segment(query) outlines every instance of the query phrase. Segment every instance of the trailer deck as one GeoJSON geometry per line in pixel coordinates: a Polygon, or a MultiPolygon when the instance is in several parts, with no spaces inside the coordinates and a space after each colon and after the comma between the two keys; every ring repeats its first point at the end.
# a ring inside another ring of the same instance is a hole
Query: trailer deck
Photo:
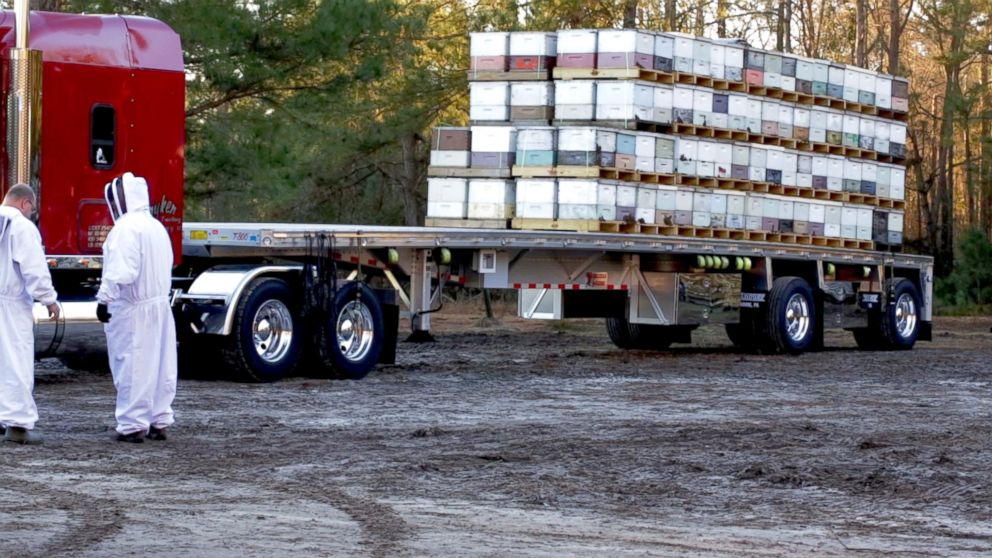
{"type": "Polygon", "coordinates": [[[907,254],[820,246],[796,245],[729,239],[674,237],[644,234],[491,229],[268,223],[220,223],[188,222],[183,225],[183,255],[191,257],[307,256],[311,248],[308,239],[321,236],[334,239],[336,249],[377,249],[390,248],[429,249],[440,248],[473,250],[484,249],[543,249],[559,251],[597,251],[652,254],[717,254],[731,256],[769,257],[804,260],[828,259],[864,265],[904,266],[921,268],[932,264],[932,257],[907,254]]]}

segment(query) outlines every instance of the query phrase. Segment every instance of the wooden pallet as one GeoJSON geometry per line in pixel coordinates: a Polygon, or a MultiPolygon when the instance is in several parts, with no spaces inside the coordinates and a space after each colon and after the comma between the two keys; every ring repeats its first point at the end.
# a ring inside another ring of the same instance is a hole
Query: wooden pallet
{"type": "Polygon", "coordinates": [[[509,228],[521,230],[573,231],[580,232],[600,232],[600,220],[584,220],[574,219],[570,220],[523,218],[518,217],[511,220],[509,228]]]}
{"type": "Polygon", "coordinates": [[[603,176],[603,168],[596,166],[554,166],[550,167],[522,166],[514,165],[511,170],[512,176],[524,178],[553,177],[594,178],[609,178],[603,176]]]}
{"type": "Polygon", "coordinates": [[[446,167],[428,166],[428,176],[435,177],[458,178],[511,178],[511,168],[505,168],[496,169],[488,168],[476,168],[446,167]]]}
{"type": "Polygon", "coordinates": [[[467,219],[435,218],[429,217],[425,219],[425,226],[429,227],[444,228],[460,228],[483,229],[509,229],[508,220],[502,219],[467,219]]]}
{"type": "Polygon", "coordinates": [[[679,184],[680,176],[673,174],[653,173],[639,172],[639,182],[648,184],[669,185],[675,185],[679,184]]]}
{"type": "Polygon", "coordinates": [[[469,70],[467,74],[468,81],[546,81],[551,79],[551,71],[547,69],[543,70],[507,71],[477,71],[469,70]]]}

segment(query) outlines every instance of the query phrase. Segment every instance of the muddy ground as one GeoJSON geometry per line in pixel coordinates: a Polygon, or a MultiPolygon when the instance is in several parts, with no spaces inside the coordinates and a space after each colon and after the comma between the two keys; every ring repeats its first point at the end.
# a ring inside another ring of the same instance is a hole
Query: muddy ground
{"type": "Polygon", "coordinates": [[[992,319],[941,319],[936,324],[935,340],[907,353],[859,353],[846,333],[827,335],[833,350],[794,358],[735,353],[719,329],[705,329],[694,344],[659,353],[619,351],[610,344],[599,321],[558,326],[504,317],[499,325],[483,326],[471,312],[435,316],[436,344],[401,345],[398,362],[359,382],[298,378],[264,386],[181,379],[176,408],[179,421],[167,442],[126,445],[113,442],[113,389],[108,375],[70,372],[53,362],[42,363],[36,389],[46,443],[34,448],[0,444],[0,555],[5,556],[663,556],[990,556],[992,550],[992,319]]]}

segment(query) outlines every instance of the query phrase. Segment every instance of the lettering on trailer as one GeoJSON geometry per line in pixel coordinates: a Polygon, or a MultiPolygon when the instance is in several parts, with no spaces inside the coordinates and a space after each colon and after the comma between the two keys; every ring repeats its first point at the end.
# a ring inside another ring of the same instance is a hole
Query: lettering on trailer
{"type": "Polygon", "coordinates": [[[879,293],[862,292],[858,294],[858,303],[860,307],[869,310],[875,309],[880,305],[881,299],[881,294],[879,293]]]}
{"type": "Polygon", "coordinates": [[[758,308],[766,302],[767,293],[755,293],[741,292],[741,308],[758,308]]]}
{"type": "Polygon", "coordinates": [[[161,220],[168,216],[175,215],[178,209],[176,204],[167,198],[164,194],[158,203],[151,206],[151,211],[152,215],[161,220]]]}

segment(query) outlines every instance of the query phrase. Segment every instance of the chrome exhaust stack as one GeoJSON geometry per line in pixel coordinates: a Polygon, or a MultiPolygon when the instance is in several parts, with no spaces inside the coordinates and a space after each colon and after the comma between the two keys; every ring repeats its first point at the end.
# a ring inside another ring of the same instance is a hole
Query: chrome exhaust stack
{"type": "Polygon", "coordinates": [[[40,200],[40,183],[39,176],[40,154],[42,51],[29,49],[30,17],[29,0],[15,0],[16,29],[16,47],[9,50],[10,77],[7,101],[7,138],[8,165],[4,191],[21,182],[33,187],[40,200]]]}

